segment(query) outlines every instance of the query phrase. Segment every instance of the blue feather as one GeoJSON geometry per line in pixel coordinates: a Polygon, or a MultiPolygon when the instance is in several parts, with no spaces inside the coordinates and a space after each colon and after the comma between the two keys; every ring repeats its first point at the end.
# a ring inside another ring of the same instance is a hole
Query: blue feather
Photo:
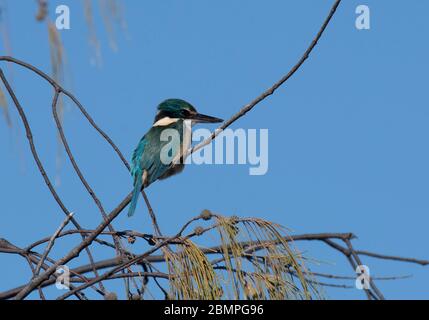
{"type": "Polygon", "coordinates": [[[142,175],[140,175],[136,177],[136,181],[135,181],[133,193],[132,198],[128,212],[128,217],[134,216],[133,215],[134,213],[136,208],[137,202],[143,183],[142,179],[142,175]]]}
{"type": "Polygon", "coordinates": [[[136,207],[139,195],[143,185],[142,175],[144,170],[141,166],[141,160],[143,156],[146,143],[145,136],[140,141],[132,156],[131,170],[131,174],[134,178],[134,188],[130,205],[128,212],[128,216],[130,217],[134,214],[136,207]]]}
{"type": "MultiPolygon", "coordinates": [[[[162,132],[166,127],[156,127],[151,128],[140,141],[133,153],[131,167],[131,173],[134,179],[134,188],[132,198],[127,216],[131,216],[134,214],[141,189],[147,187],[155,181],[164,177],[171,171],[171,163],[163,163],[160,159],[160,153],[163,147],[167,145],[168,141],[162,141],[160,138],[162,132]],[[146,170],[146,178],[144,182],[142,175],[146,170]]],[[[183,121],[181,120],[172,124],[167,128],[176,129],[180,135],[180,141],[173,141],[178,144],[172,146],[172,156],[179,152],[181,142],[183,139],[183,121]]],[[[176,170],[170,174],[172,174],[180,172],[180,170],[176,170]]]]}

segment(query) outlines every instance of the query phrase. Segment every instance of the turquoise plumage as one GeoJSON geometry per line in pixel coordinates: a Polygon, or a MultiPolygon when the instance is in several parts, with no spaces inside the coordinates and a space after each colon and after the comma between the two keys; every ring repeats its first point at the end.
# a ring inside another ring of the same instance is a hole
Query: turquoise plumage
{"type": "Polygon", "coordinates": [[[144,148],[146,143],[143,136],[133,154],[131,168],[131,174],[134,178],[134,187],[131,201],[128,213],[129,217],[133,215],[135,211],[139,194],[142,188],[143,184],[143,169],[140,164],[144,152],[144,148]]]}
{"type": "Polygon", "coordinates": [[[131,174],[134,180],[134,187],[131,201],[127,216],[131,216],[134,214],[141,189],[147,187],[156,180],[167,178],[182,171],[184,167],[183,162],[174,164],[170,161],[165,163],[161,161],[160,154],[164,147],[169,144],[169,159],[173,159],[178,153],[182,151],[184,143],[190,143],[191,136],[186,137],[185,120],[191,120],[191,123],[204,122],[216,123],[224,120],[197,113],[194,107],[184,100],[176,99],[170,99],[165,101],[158,106],[158,112],[155,118],[154,124],[151,128],[142,138],[133,153],[131,164],[131,174]],[[161,134],[166,129],[174,129],[179,133],[180,141],[162,141],[161,134]]]}

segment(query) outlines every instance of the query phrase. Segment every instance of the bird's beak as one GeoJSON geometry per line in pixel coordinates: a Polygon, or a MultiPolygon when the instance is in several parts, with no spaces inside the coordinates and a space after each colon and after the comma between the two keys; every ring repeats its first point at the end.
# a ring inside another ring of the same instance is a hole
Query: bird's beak
{"type": "Polygon", "coordinates": [[[218,118],[202,114],[196,113],[189,118],[196,122],[207,123],[219,123],[225,121],[222,119],[218,118]]]}

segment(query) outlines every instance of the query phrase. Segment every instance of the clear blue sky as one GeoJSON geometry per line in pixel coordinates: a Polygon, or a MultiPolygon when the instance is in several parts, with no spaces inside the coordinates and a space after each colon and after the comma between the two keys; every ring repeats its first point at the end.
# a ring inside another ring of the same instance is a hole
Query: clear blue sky
{"type": "MultiPolygon", "coordinates": [[[[429,191],[429,115],[427,89],[429,45],[427,40],[429,3],[425,1],[347,1],[343,3],[316,49],[300,71],[272,97],[262,103],[244,118],[235,123],[232,128],[269,128],[269,172],[263,176],[250,176],[245,165],[188,166],[183,174],[151,186],[148,193],[164,233],[173,233],[186,221],[206,208],[227,215],[254,216],[278,222],[299,233],[328,232],[353,232],[360,238],[355,241],[356,248],[383,253],[428,259],[429,191]],[[360,4],[369,4],[371,11],[371,31],[358,31],[355,27],[355,7],[360,4]]],[[[51,1],[51,19],[55,18],[52,4],[68,4],[71,9],[71,30],[61,32],[67,55],[70,81],[68,86],[126,155],[130,155],[138,140],[151,125],[156,105],[165,98],[178,97],[189,100],[202,112],[226,119],[281,77],[300,57],[319,28],[334,1],[226,0],[125,1],[125,16],[128,26],[127,36],[118,31],[118,52],[111,52],[98,12],[96,16],[97,31],[102,44],[103,66],[99,68],[90,65],[91,55],[81,1],[51,1]]],[[[0,236],[22,246],[52,233],[64,218],[35,167],[18,117],[13,110],[14,127],[11,131],[0,118],[1,165],[0,169],[1,211],[0,236]]],[[[131,188],[131,178],[118,159],[86,123],[70,103],[64,116],[67,136],[88,179],[108,209],[113,208],[131,188]]],[[[6,71],[13,76],[13,84],[31,121],[37,147],[52,179],[56,176],[57,141],[50,109],[51,88],[29,73],[15,67],[6,71]]],[[[10,34],[14,56],[50,72],[46,25],[34,22],[35,2],[9,1],[10,34]]],[[[387,298],[429,298],[427,284],[429,268],[414,265],[363,258],[374,276],[413,274],[411,279],[377,283],[387,298]]],[[[71,166],[65,159],[60,174],[59,192],[82,225],[89,228],[98,225],[99,213],[73,173],[71,166]]],[[[320,244],[297,244],[309,256],[320,261],[320,266],[312,265],[314,270],[345,275],[354,275],[345,258],[320,244]]],[[[22,284],[31,276],[23,258],[0,255],[0,291],[22,284]]],[[[129,219],[123,214],[118,220],[118,228],[151,232],[147,215],[141,202],[136,217],[129,219]]],[[[326,289],[328,297],[342,299],[363,298],[365,294],[355,289],[326,289]]],[[[78,239],[60,244],[63,250],[75,244],[78,239]]]]}

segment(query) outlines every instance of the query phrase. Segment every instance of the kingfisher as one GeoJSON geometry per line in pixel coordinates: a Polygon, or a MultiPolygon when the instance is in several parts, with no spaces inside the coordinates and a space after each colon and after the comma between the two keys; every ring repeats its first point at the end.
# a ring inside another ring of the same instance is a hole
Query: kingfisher
{"type": "Polygon", "coordinates": [[[128,214],[129,218],[134,214],[136,207],[138,198],[141,191],[157,180],[165,179],[181,172],[184,168],[184,161],[186,157],[192,141],[192,125],[198,123],[216,123],[223,122],[222,119],[198,113],[196,109],[188,102],[180,99],[167,99],[158,105],[156,114],[153,125],[147,133],[142,137],[132,155],[131,168],[131,174],[134,180],[134,188],[128,214]],[[175,136],[171,133],[177,133],[175,136]]]}

